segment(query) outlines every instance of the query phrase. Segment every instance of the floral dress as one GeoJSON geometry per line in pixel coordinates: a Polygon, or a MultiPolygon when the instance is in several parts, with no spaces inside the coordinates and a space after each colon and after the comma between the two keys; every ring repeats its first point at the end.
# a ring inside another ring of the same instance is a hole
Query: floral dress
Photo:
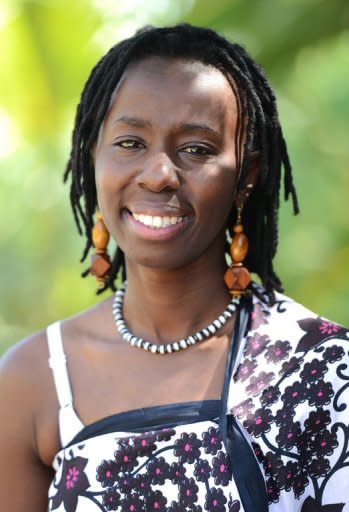
{"type": "Polygon", "coordinates": [[[275,305],[268,306],[262,291],[253,285],[260,292],[249,301],[245,299],[243,308],[248,319],[247,324],[237,318],[226,369],[224,387],[221,399],[144,408],[110,416],[84,427],[74,411],[58,323],[49,328],[48,337],[51,360],[60,406],[60,430],[62,445],[53,462],[55,477],[50,487],[48,511],[69,512],[127,511],[260,512],[349,512],[349,370],[348,365],[349,331],[317,316],[285,296],[277,293],[275,305]]]}

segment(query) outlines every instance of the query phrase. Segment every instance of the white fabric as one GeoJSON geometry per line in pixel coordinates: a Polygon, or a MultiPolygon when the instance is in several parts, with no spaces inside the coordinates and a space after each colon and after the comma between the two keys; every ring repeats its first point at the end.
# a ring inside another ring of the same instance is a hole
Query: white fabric
{"type": "Polygon", "coordinates": [[[47,327],[47,338],[49,354],[49,365],[52,370],[55,384],[58,401],[60,406],[59,417],[59,423],[60,439],[63,447],[66,445],[85,427],[78,417],[73,407],[73,401],[71,388],[67,368],[66,357],[64,351],[59,320],[47,327]]]}

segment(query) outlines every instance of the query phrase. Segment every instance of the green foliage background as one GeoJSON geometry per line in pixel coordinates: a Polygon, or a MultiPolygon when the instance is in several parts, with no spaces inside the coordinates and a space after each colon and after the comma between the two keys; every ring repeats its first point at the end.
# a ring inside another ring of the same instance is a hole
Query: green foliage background
{"type": "Polygon", "coordinates": [[[0,216],[1,220],[0,239],[0,352],[16,340],[46,325],[55,319],[70,315],[96,302],[94,281],[79,278],[80,272],[86,268],[79,263],[83,242],[77,235],[68,204],[68,190],[62,186],[62,174],[68,154],[75,107],[81,90],[90,70],[100,56],[113,44],[147,23],[160,25],[186,21],[214,28],[243,45],[265,69],[277,93],[281,118],[288,144],[300,197],[302,213],[297,219],[292,216],[290,205],[282,206],[280,245],[277,263],[287,293],[318,313],[349,325],[349,234],[348,230],[349,210],[348,136],[349,114],[349,0],[175,0],[103,0],[0,0],[0,216]]]}

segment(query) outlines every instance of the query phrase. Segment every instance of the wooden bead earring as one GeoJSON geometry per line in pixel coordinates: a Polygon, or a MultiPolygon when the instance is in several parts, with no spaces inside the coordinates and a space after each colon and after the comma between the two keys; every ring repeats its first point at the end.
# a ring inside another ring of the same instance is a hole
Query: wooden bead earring
{"type": "Polygon", "coordinates": [[[230,247],[230,253],[232,260],[231,266],[226,270],[224,277],[225,284],[226,284],[231,295],[236,296],[244,294],[248,285],[251,281],[251,277],[247,268],[242,265],[248,251],[248,239],[243,230],[243,226],[241,221],[242,207],[238,207],[237,210],[237,217],[236,222],[233,227],[233,236],[230,247]]]}
{"type": "Polygon", "coordinates": [[[107,247],[109,240],[110,236],[102,217],[100,211],[97,211],[96,216],[96,222],[93,227],[92,232],[92,241],[95,248],[95,253],[91,257],[91,264],[90,273],[96,277],[97,281],[101,282],[101,283],[105,282],[111,267],[111,263],[110,258],[107,252],[107,247]]]}

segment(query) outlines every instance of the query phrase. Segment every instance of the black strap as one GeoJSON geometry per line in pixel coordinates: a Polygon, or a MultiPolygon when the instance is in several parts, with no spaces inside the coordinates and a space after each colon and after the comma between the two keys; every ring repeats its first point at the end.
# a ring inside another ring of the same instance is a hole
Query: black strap
{"type": "Polygon", "coordinates": [[[239,349],[241,341],[247,331],[252,307],[252,301],[251,297],[245,298],[241,300],[237,313],[236,320],[232,336],[225,376],[224,385],[221,403],[220,428],[225,446],[230,459],[231,469],[245,512],[268,512],[268,502],[265,481],[258,463],[254,454],[252,448],[242,433],[238,423],[233,415],[227,413],[227,406],[229,386],[239,349]]]}

